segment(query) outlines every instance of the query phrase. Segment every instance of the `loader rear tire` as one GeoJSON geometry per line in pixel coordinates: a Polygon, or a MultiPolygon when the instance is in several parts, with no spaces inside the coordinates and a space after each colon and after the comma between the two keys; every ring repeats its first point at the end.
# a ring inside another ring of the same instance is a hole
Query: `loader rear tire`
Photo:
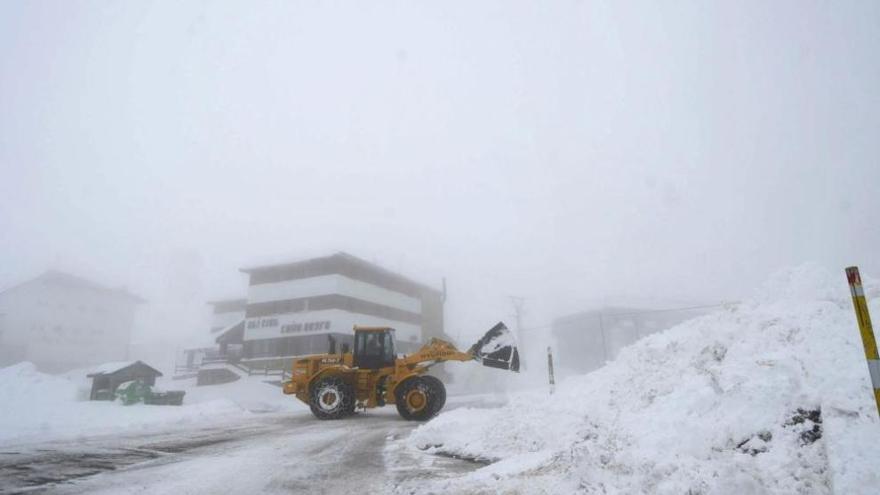
{"type": "Polygon", "coordinates": [[[420,376],[407,379],[398,386],[395,392],[395,402],[399,413],[404,419],[418,421],[426,421],[436,415],[440,408],[445,402],[445,388],[440,381],[432,377],[420,376]]]}
{"type": "Polygon", "coordinates": [[[354,413],[355,403],[355,398],[352,385],[341,378],[336,376],[319,379],[312,387],[310,401],[310,409],[315,416],[320,419],[339,419],[350,415],[354,413]]]}

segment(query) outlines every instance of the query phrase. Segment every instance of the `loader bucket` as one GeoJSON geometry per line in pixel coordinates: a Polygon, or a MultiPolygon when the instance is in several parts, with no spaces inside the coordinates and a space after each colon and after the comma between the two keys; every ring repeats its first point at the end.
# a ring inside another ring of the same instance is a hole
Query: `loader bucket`
{"type": "Polygon", "coordinates": [[[493,327],[478,341],[469,350],[476,360],[480,361],[485,366],[509,370],[519,372],[519,356],[515,340],[513,335],[503,322],[500,322],[493,327]]]}

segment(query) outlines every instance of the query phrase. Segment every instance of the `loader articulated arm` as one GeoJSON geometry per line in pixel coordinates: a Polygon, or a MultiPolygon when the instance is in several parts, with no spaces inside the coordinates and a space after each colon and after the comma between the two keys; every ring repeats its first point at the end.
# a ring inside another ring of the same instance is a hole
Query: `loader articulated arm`
{"type": "Polygon", "coordinates": [[[512,334],[503,323],[499,322],[466,352],[459,351],[452,343],[439,339],[434,338],[415,353],[407,356],[403,359],[403,364],[410,367],[422,366],[427,367],[433,364],[446,361],[465,361],[476,360],[486,366],[519,372],[519,354],[512,334]]]}
{"type": "Polygon", "coordinates": [[[415,366],[430,362],[459,361],[468,361],[476,359],[473,353],[460,351],[451,343],[437,338],[433,338],[415,353],[406,356],[403,360],[404,365],[415,366]]]}

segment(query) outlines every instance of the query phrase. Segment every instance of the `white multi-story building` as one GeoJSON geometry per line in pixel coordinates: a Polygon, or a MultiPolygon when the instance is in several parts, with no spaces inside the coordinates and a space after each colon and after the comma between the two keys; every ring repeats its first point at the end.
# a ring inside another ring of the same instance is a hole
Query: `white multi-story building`
{"type": "Polygon", "coordinates": [[[0,366],[30,360],[43,371],[56,372],[102,363],[127,359],[136,306],[144,300],[121,289],[111,289],[82,278],[58,271],[49,271],[36,278],[0,292],[0,366]]]}
{"type": "Polygon", "coordinates": [[[337,253],[329,256],[294,262],[245,268],[240,271],[249,275],[249,285],[243,325],[243,357],[245,361],[287,361],[296,356],[327,352],[331,341],[341,348],[351,344],[353,325],[389,326],[395,328],[399,352],[411,352],[432,336],[443,338],[443,293],[346,253],[337,253]]]}

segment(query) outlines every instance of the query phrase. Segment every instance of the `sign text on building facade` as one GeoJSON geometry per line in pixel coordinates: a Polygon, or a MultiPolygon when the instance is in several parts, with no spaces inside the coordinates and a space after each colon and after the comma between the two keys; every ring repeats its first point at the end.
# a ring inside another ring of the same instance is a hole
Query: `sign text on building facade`
{"type": "Polygon", "coordinates": [[[331,323],[329,320],[317,321],[301,323],[292,323],[281,326],[281,333],[297,333],[312,332],[324,330],[329,330],[331,326],[331,323]]]}
{"type": "Polygon", "coordinates": [[[248,320],[247,325],[247,329],[277,328],[280,324],[280,333],[284,334],[295,333],[303,333],[330,330],[331,324],[331,320],[324,320],[305,322],[292,322],[281,325],[278,318],[272,317],[266,318],[257,318],[248,320]]]}

